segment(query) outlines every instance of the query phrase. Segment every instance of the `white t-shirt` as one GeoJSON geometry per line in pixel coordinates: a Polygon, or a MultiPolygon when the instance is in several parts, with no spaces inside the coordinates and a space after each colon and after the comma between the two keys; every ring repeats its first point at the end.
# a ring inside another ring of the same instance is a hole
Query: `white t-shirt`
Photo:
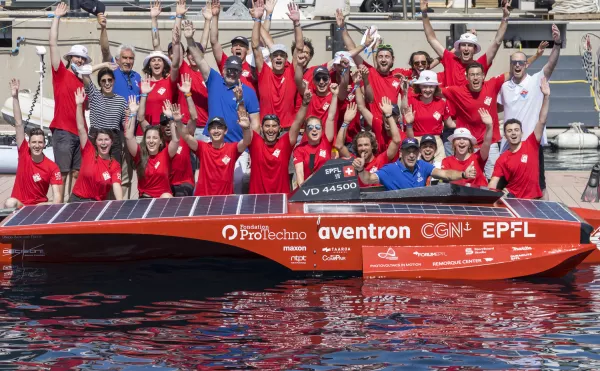
{"type": "MultiPolygon", "coordinates": [[[[504,123],[509,119],[518,119],[522,124],[522,128],[523,134],[522,141],[525,141],[529,135],[533,133],[535,127],[538,121],[543,101],[543,94],[540,89],[542,76],[544,77],[543,69],[533,75],[526,75],[520,84],[516,84],[512,79],[504,83],[498,95],[497,102],[504,106],[504,123]]],[[[548,145],[545,127],[539,144],[548,145]]],[[[501,144],[502,153],[508,148],[506,139],[503,136],[501,144]]]]}

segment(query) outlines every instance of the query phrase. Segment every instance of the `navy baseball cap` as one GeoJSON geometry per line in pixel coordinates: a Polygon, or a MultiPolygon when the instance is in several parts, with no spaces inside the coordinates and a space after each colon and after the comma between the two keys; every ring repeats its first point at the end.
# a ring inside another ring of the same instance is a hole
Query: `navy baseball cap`
{"type": "Polygon", "coordinates": [[[425,143],[432,143],[436,145],[437,147],[437,142],[435,136],[431,135],[425,135],[421,137],[420,145],[422,145],[425,143]]]}
{"type": "Polygon", "coordinates": [[[232,46],[235,42],[239,42],[243,44],[248,48],[249,48],[249,42],[247,38],[242,36],[235,36],[231,41],[232,46]]]}
{"type": "Polygon", "coordinates": [[[396,116],[400,116],[400,109],[398,105],[397,104],[393,104],[392,107],[392,115],[396,116]]]}
{"type": "Polygon", "coordinates": [[[403,140],[401,145],[401,149],[404,150],[411,148],[419,148],[419,141],[415,138],[407,138],[403,140]]]}
{"type": "Polygon", "coordinates": [[[209,120],[206,126],[209,127],[212,125],[222,125],[226,127],[227,127],[227,124],[224,118],[222,117],[216,116],[209,120]]]}
{"type": "Polygon", "coordinates": [[[236,69],[240,71],[242,70],[242,66],[243,62],[241,58],[237,56],[234,55],[227,58],[224,68],[226,69],[230,68],[232,69],[236,69]]]}
{"type": "Polygon", "coordinates": [[[313,72],[313,78],[318,76],[319,75],[325,75],[329,76],[329,71],[326,67],[322,66],[318,66],[320,67],[315,68],[313,72]]]}

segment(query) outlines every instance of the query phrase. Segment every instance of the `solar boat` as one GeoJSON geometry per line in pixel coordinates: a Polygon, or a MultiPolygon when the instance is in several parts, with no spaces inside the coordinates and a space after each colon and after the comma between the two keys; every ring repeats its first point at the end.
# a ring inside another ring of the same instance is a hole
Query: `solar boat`
{"type": "Polygon", "coordinates": [[[366,278],[492,280],[534,276],[560,277],[572,270],[597,248],[590,240],[593,229],[581,216],[561,203],[505,198],[503,193],[484,188],[465,187],[450,183],[429,187],[392,191],[359,188],[355,171],[348,160],[331,160],[291,194],[239,195],[74,203],[23,207],[4,219],[0,227],[3,266],[31,262],[116,262],[147,259],[178,258],[228,258],[269,259],[295,271],[320,272],[360,272],[366,278]]]}

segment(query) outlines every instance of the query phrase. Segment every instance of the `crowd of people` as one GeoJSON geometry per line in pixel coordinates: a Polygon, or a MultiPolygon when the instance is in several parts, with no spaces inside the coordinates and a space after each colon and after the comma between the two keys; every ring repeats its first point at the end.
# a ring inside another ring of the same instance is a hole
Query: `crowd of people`
{"type": "Polygon", "coordinates": [[[558,60],[562,41],[558,27],[552,26],[552,51],[544,68],[533,76],[527,73],[528,67],[550,43],[543,42],[535,55],[529,58],[520,50],[510,55],[510,71],[495,77],[486,76],[502,43],[509,22],[510,2],[504,3],[502,19],[494,40],[483,55],[474,29],[460,36],[449,51],[438,40],[429,19],[427,0],[421,0],[423,26],[428,43],[438,57],[434,59],[423,50],[411,54],[408,68],[397,68],[393,47],[368,29],[361,44],[356,44],[348,32],[342,10],[336,12],[336,28],[342,35],[346,51],[337,52],[332,60],[322,65],[310,65],[316,51],[311,41],[303,36],[300,13],[296,4],[288,4],[288,16],[293,25],[294,41],[290,48],[275,41],[270,34],[271,17],[277,0],[254,0],[250,11],[254,24],[251,37],[235,36],[228,55],[219,41],[220,0],[208,0],[203,12],[203,29],[198,39],[194,23],[185,19],[188,9],[184,0],[176,4],[172,39],[163,53],[157,25],[162,6],[158,0],[151,5],[153,51],[144,58],[141,74],[133,70],[136,53],[135,47],[124,43],[113,57],[110,50],[106,14],[98,14],[102,63],[93,65],[86,46],[75,45],[61,58],[58,48],[59,25],[68,8],[61,2],[54,12],[49,39],[55,109],[51,127],[55,163],[44,156],[45,135],[40,129],[30,130],[27,141],[18,100],[19,80],[10,81],[19,158],[15,187],[6,208],[48,202],[47,193],[52,186],[53,203],[130,199],[133,171],[137,173],[139,198],[149,198],[250,193],[290,193],[331,158],[351,158],[362,187],[381,185],[390,190],[433,185],[440,180],[501,189],[519,198],[543,198],[545,186],[542,145],[546,144],[545,128],[550,90],[548,82],[558,60]],[[205,51],[212,49],[217,66],[212,68],[205,58],[205,51]],[[362,51],[372,46],[372,61],[364,60],[362,51]],[[503,133],[497,115],[504,111],[503,133]],[[83,111],[89,108],[89,128],[83,111]],[[443,72],[430,70],[440,63],[443,72]]]}

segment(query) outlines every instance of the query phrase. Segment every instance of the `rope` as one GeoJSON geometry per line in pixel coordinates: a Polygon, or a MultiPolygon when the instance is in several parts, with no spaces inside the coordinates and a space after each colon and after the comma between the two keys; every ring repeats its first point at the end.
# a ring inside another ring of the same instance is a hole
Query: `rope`
{"type": "Polygon", "coordinates": [[[553,7],[553,12],[563,14],[574,14],[595,13],[599,12],[600,8],[595,0],[557,0],[553,7]]]}

